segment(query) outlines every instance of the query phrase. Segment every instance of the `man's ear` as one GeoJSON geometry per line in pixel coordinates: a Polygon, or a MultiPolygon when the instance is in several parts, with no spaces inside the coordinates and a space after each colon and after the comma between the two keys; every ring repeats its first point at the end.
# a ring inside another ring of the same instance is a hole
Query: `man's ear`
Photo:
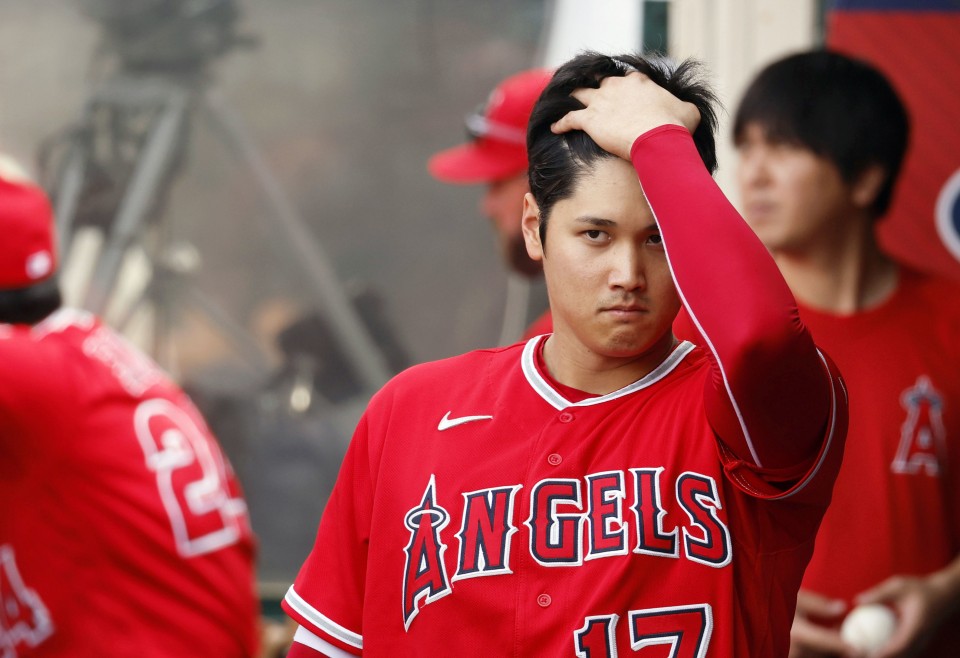
{"type": "Polygon", "coordinates": [[[528,192],[524,196],[521,223],[524,240],[529,257],[535,261],[542,261],[544,255],[543,246],[540,239],[539,231],[540,213],[539,208],[532,194],[528,192]]]}
{"type": "Polygon", "coordinates": [[[851,188],[852,194],[852,200],[855,205],[860,208],[867,208],[873,204],[887,179],[887,172],[885,168],[877,164],[869,166],[857,176],[851,188]]]}

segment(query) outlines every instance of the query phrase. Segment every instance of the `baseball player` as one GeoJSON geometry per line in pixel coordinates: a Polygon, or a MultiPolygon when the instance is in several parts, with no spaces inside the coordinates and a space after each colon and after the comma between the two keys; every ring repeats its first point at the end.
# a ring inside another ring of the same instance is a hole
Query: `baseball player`
{"type": "Polygon", "coordinates": [[[557,656],[614,658],[653,648],[654,655],[765,657],[786,655],[797,590],[841,457],[847,408],[841,381],[797,318],[795,305],[770,256],[717,188],[708,171],[715,166],[712,95],[699,81],[696,66],[586,53],[561,66],[532,113],[528,135],[531,193],[525,197],[522,223],[529,256],[543,263],[555,332],[510,347],[479,351],[406,370],[380,390],[361,419],[319,528],[316,544],[283,603],[300,625],[291,656],[557,656]],[[674,339],[670,326],[682,302],[712,341],[706,351],[674,339]]]}
{"type": "Polygon", "coordinates": [[[794,55],[767,66],[749,87],[735,116],[734,135],[739,151],[738,175],[746,219],[769,248],[799,302],[801,318],[840,367],[849,386],[852,411],[846,457],[803,582],[791,656],[847,655],[837,627],[853,605],[884,602],[898,614],[897,631],[878,656],[922,655],[932,657],[956,655],[960,640],[957,610],[960,599],[960,313],[960,286],[891,261],[878,243],[873,229],[888,208],[907,145],[909,115],[888,80],[872,66],[841,54],[821,51],[794,55]]]}
{"type": "MultiPolygon", "coordinates": [[[[508,77],[496,86],[481,109],[466,118],[466,127],[471,138],[469,142],[436,153],[428,162],[428,170],[439,181],[456,184],[486,184],[486,189],[481,205],[483,213],[489,217],[495,229],[504,261],[514,271],[526,277],[541,276],[541,265],[528,256],[520,227],[520,218],[524,196],[529,190],[527,174],[526,129],[531,110],[552,75],[552,70],[539,68],[522,71],[508,77]]],[[[550,332],[553,325],[547,310],[526,329],[525,338],[550,332]]]]}
{"type": "Polygon", "coordinates": [[[254,546],[245,505],[234,474],[205,423],[183,392],[150,360],[87,312],[59,309],[52,213],[43,192],[32,184],[0,176],[0,502],[0,657],[5,658],[101,658],[135,656],[142,658],[247,658],[256,654],[258,605],[254,585],[254,546]]]}

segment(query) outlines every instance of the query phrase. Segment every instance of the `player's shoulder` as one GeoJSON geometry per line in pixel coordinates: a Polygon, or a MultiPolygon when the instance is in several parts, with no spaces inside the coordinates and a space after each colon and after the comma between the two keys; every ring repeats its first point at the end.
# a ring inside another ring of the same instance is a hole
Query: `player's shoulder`
{"type": "Polygon", "coordinates": [[[901,291],[904,297],[919,305],[926,307],[934,314],[949,317],[960,320],[960,305],[952,302],[960,297],[960,281],[953,280],[939,274],[923,272],[909,267],[901,267],[901,291]]]}
{"type": "Polygon", "coordinates": [[[84,310],[63,308],[55,311],[39,322],[33,325],[25,324],[6,324],[0,323],[0,340],[4,340],[42,344],[49,344],[50,339],[62,335],[70,330],[90,331],[99,326],[101,322],[92,314],[84,310]]]}
{"type": "Polygon", "coordinates": [[[61,310],[53,313],[45,319],[35,325],[25,324],[0,324],[0,349],[9,354],[15,351],[25,358],[30,359],[36,359],[46,352],[58,350],[57,339],[68,326],[71,326],[78,320],[65,311],[61,310]]]}
{"type": "Polygon", "coordinates": [[[960,358],[960,304],[955,303],[960,297],[960,283],[940,275],[927,273],[903,267],[896,303],[891,310],[895,312],[895,320],[905,337],[905,344],[900,347],[928,354],[937,354],[936,358],[944,363],[957,363],[960,358]]]}
{"type": "Polygon", "coordinates": [[[934,272],[923,271],[907,265],[900,264],[900,276],[902,285],[915,289],[922,290],[960,290],[960,280],[955,280],[934,272]]]}
{"type": "Polygon", "coordinates": [[[451,392],[464,387],[475,387],[481,382],[496,381],[511,370],[520,368],[520,361],[524,343],[520,342],[509,346],[474,350],[458,355],[414,365],[394,376],[375,397],[391,397],[413,394],[421,394],[425,390],[435,391],[440,389],[451,392]]]}
{"type": "Polygon", "coordinates": [[[524,343],[517,343],[509,346],[474,350],[458,355],[414,365],[395,376],[388,385],[403,386],[434,381],[447,381],[447,378],[468,377],[469,375],[512,366],[518,364],[524,343]]]}
{"type": "Polygon", "coordinates": [[[3,365],[0,374],[10,396],[15,396],[22,400],[63,399],[62,395],[67,395],[67,399],[73,399],[77,381],[83,381],[77,374],[76,362],[84,358],[81,351],[60,331],[55,331],[51,323],[56,321],[59,311],[37,325],[17,324],[0,324],[0,361],[3,365]]]}

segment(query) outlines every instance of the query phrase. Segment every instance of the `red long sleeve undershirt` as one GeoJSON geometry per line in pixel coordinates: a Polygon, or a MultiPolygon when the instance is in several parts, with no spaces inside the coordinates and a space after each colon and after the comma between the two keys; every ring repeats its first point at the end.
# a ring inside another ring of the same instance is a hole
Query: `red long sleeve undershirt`
{"type": "Polygon", "coordinates": [[[670,125],[654,129],[636,139],[630,154],[647,199],[659,224],[674,280],[685,307],[713,358],[715,371],[705,390],[708,418],[720,438],[737,457],[764,469],[792,469],[810,461],[817,454],[830,410],[830,382],[810,334],[800,320],[796,302],[769,253],[719,189],[704,166],[689,132],[683,127],[670,125]]]}

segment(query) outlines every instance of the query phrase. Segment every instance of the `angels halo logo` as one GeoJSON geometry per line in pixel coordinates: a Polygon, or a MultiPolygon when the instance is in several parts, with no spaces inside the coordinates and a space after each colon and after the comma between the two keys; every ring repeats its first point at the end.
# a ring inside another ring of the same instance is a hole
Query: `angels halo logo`
{"type": "Polygon", "coordinates": [[[942,242],[949,252],[956,260],[960,262],[960,168],[947,179],[938,196],[935,211],[936,228],[942,242]]]}

